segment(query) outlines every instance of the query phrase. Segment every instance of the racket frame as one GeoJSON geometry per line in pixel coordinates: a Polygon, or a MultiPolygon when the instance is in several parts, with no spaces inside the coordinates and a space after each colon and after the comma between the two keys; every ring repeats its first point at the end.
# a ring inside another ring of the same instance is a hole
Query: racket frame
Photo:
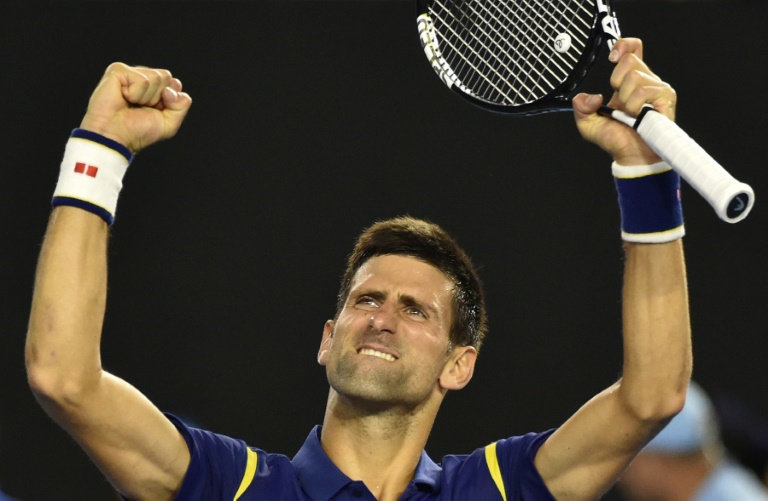
{"type": "Polygon", "coordinates": [[[604,41],[610,49],[620,36],[618,23],[610,4],[610,0],[595,0],[590,36],[586,39],[585,46],[573,68],[563,81],[558,84],[545,96],[534,101],[521,104],[503,104],[484,99],[476,95],[461,81],[442,54],[440,47],[441,41],[434,29],[434,22],[429,12],[430,6],[437,3],[442,4],[460,3],[466,0],[417,0],[417,23],[421,45],[427,58],[440,79],[445,85],[472,104],[490,111],[522,116],[530,116],[555,112],[572,112],[571,100],[591,69],[602,49],[604,41]]]}

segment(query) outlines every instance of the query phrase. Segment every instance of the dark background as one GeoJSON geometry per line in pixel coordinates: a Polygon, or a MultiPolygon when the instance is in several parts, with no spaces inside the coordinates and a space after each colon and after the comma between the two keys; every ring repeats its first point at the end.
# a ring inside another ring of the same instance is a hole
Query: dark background
{"type": "MultiPolygon", "coordinates": [[[[447,453],[465,453],[501,437],[554,427],[621,374],[620,299],[622,255],[615,198],[607,155],[581,140],[568,113],[519,120],[471,108],[440,85],[422,55],[417,36],[412,2],[259,2],[1,2],[0,7],[2,154],[0,268],[0,483],[5,491],[23,500],[112,498],[111,490],[84,454],[40,409],[25,384],[23,349],[35,265],[66,137],[81,119],[91,90],[111,61],[171,68],[195,102],[178,137],[139,154],[126,177],[110,249],[110,289],[103,343],[103,365],[141,389],[157,406],[264,449],[294,455],[312,425],[322,420],[327,389],[323,370],[314,362],[324,320],[332,316],[338,279],[356,234],[373,220],[406,213],[435,220],[454,234],[481,266],[489,297],[491,330],[472,385],[448,397],[426,449],[436,459],[447,453]]],[[[737,177],[752,184],[758,199],[751,217],[736,225],[727,225],[688,187],[684,186],[690,292],[695,344],[695,377],[712,392],[734,395],[768,418],[765,360],[768,350],[763,324],[766,308],[766,133],[766,4],[647,2],[618,2],[623,34],[644,37],[650,65],[679,90],[679,123],[737,177]]],[[[600,64],[586,89],[607,92],[608,64],[600,64]]]]}

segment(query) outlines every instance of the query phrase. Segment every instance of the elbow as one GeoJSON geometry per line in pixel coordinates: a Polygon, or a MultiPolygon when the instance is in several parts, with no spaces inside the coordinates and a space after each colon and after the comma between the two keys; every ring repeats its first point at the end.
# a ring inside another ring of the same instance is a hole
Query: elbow
{"type": "Polygon", "coordinates": [[[49,414],[63,412],[69,414],[82,407],[88,396],[88,385],[74,378],[67,378],[41,371],[28,369],[27,376],[29,387],[37,400],[49,414]]]}
{"type": "Polygon", "coordinates": [[[678,386],[669,388],[665,390],[653,392],[647,392],[631,394],[625,394],[624,402],[626,407],[636,420],[640,422],[654,427],[660,424],[664,425],[681,412],[685,404],[688,385],[688,381],[685,381],[678,386]]]}
{"type": "Polygon", "coordinates": [[[53,408],[69,408],[78,407],[93,384],[76,371],[67,371],[60,368],[42,363],[31,356],[28,351],[26,358],[27,383],[36,398],[46,410],[53,408]]]}
{"type": "Polygon", "coordinates": [[[47,400],[55,400],[56,396],[63,394],[63,389],[66,385],[62,383],[61,379],[51,371],[28,362],[27,365],[27,381],[30,388],[34,395],[39,398],[41,397],[47,400]]]}
{"type": "Polygon", "coordinates": [[[77,393],[72,384],[66,382],[65,378],[58,375],[53,371],[37,365],[27,363],[27,381],[32,392],[39,402],[47,408],[50,405],[58,403],[63,404],[68,400],[72,400],[72,395],[77,393]]]}
{"type": "Polygon", "coordinates": [[[678,414],[682,411],[686,400],[686,395],[687,383],[683,388],[668,395],[661,399],[654,408],[649,409],[647,414],[642,417],[647,421],[666,424],[678,414]]]}

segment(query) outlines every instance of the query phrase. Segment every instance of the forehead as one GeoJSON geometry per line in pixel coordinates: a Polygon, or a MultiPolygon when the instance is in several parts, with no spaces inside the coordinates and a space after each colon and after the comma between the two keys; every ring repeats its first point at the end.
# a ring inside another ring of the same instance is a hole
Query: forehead
{"type": "Polygon", "coordinates": [[[446,296],[450,298],[454,287],[453,281],[445,274],[434,266],[418,259],[409,256],[399,255],[383,255],[370,258],[359,268],[353,277],[351,285],[351,291],[362,288],[374,288],[381,289],[385,292],[397,292],[410,294],[417,298],[431,299],[435,296],[441,297],[446,296]]]}

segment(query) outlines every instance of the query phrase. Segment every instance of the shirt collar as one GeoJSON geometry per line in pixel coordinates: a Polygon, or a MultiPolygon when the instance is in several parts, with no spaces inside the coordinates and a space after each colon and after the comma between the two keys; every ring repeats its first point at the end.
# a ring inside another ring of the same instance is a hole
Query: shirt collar
{"type": "Polygon", "coordinates": [[[440,488],[440,483],[442,471],[441,467],[435,463],[427,454],[426,451],[422,451],[421,457],[416,470],[413,481],[416,485],[425,487],[435,493],[439,492],[440,488]]]}
{"type": "MultiPolygon", "coordinates": [[[[304,443],[292,461],[301,486],[311,499],[322,500],[331,499],[336,493],[354,481],[348,477],[332,462],[323,449],[320,440],[322,427],[318,425],[312,429],[304,443]]],[[[412,482],[422,489],[438,492],[440,487],[441,468],[431,460],[423,450],[412,482]]]]}

